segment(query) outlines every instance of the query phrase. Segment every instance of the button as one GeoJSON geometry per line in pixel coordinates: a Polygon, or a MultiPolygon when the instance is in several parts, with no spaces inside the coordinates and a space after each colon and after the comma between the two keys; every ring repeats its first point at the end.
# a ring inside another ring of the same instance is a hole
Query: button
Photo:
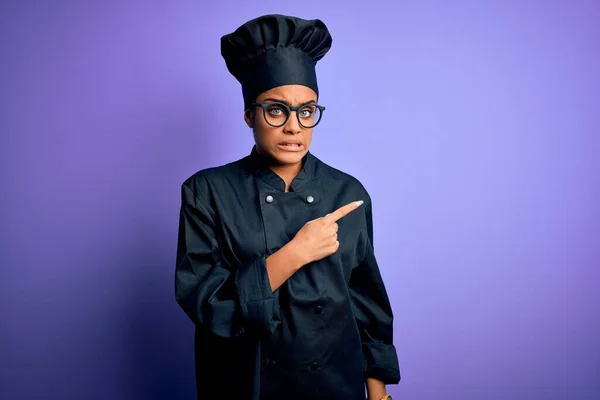
{"type": "Polygon", "coordinates": [[[309,195],[309,196],[306,197],[306,202],[309,203],[309,204],[314,202],[314,197],[309,195]]]}
{"type": "Polygon", "coordinates": [[[273,196],[269,195],[268,195],[265,200],[266,200],[267,203],[272,203],[274,199],[273,196]]]}
{"type": "Polygon", "coordinates": [[[313,371],[317,371],[320,367],[320,366],[317,362],[313,362],[310,367],[311,370],[313,371]]]}
{"type": "Polygon", "coordinates": [[[314,310],[314,313],[317,314],[321,314],[323,311],[323,307],[321,306],[316,306],[314,310]]]}

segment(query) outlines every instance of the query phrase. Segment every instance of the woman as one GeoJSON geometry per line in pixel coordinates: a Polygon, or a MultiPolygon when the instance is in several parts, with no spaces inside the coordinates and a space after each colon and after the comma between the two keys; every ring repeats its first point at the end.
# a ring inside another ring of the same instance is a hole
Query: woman
{"type": "Polygon", "coordinates": [[[358,180],[325,164],[309,152],[313,129],[319,122],[325,107],[319,106],[315,65],[329,49],[333,40],[321,20],[308,20],[280,15],[268,15],[249,21],[221,40],[222,54],[229,70],[241,83],[245,105],[244,120],[253,130],[256,144],[248,156],[226,165],[197,172],[183,183],[175,285],[177,302],[196,325],[195,346],[198,399],[292,399],[365,400],[365,389],[370,400],[390,399],[385,385],[398,383],[400,379],[396,351],[392,341],[392,311],[373,251],[372,207],[370,196],[358,180]]]}

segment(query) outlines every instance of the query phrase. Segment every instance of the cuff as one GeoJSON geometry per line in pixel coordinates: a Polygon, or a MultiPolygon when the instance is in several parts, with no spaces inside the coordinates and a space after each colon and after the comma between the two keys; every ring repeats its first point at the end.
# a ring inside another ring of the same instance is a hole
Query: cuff
{"type": "Polygon", "coordinates": [[[394,345],[379,343],[363,343],[362,345],[364,358],[364,371],[365,377],[374,378],[381,381],[385,384],[397,384],[400,380],[400,375],[397,354],[394,345]]]}
{"type": "Polygon", "coordinates": [[[266,266],[266,256],[261,256],[238,268],[236,275],[236,284],[242,312],[245,321],[245,325],[252,331],[264,332],[265,331],[273,332],[279,321],[279,309],[269,281],[266,266]]]}

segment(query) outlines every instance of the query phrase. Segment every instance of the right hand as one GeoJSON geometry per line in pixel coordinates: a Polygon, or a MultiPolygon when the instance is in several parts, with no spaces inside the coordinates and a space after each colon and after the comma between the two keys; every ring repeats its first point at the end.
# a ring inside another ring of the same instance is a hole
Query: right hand
{"type": "Polygon", "coordinates": [[[319,260],[328,256],[336,252],[339,247],[338,234],[338,226],[337,221],[362,205],[363,201],[356,201],[341,207],[327,216],[318,218],[307,222],[296,234],[292,241],[298,248],[299,255],[303,260],[305,264],[319,260]]]}

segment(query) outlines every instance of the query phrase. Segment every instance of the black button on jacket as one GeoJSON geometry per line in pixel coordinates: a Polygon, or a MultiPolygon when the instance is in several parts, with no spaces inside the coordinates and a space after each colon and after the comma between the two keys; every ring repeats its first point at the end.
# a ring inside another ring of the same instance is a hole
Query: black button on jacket
{"type": "Polygon", "coordinates": [[[393,385],[400,380],[397,356],[392,340],[393,314],[374,254],[371,199],[363,186],[357,179],[325,164],[309,152],[303,160],[303,168],[292,183],[290,192],[285,192],[285,182],[267,167],[253,147],[250,155],[226,165],[199,171],[183,183],[175,280],[176,301],[195,324],[195,358],[198,399],[230,398],[244,400],[296,399],[365,400],[364,377],[372,377],[393,385]],[[306,222],[325,215],[344,205],[356,200],[365,200],[363,205],[338,221],[340,246],[335,254],[304,266],[275,291],[271,290],[266,268],[266,258],[290,241],[306,222]]]}

